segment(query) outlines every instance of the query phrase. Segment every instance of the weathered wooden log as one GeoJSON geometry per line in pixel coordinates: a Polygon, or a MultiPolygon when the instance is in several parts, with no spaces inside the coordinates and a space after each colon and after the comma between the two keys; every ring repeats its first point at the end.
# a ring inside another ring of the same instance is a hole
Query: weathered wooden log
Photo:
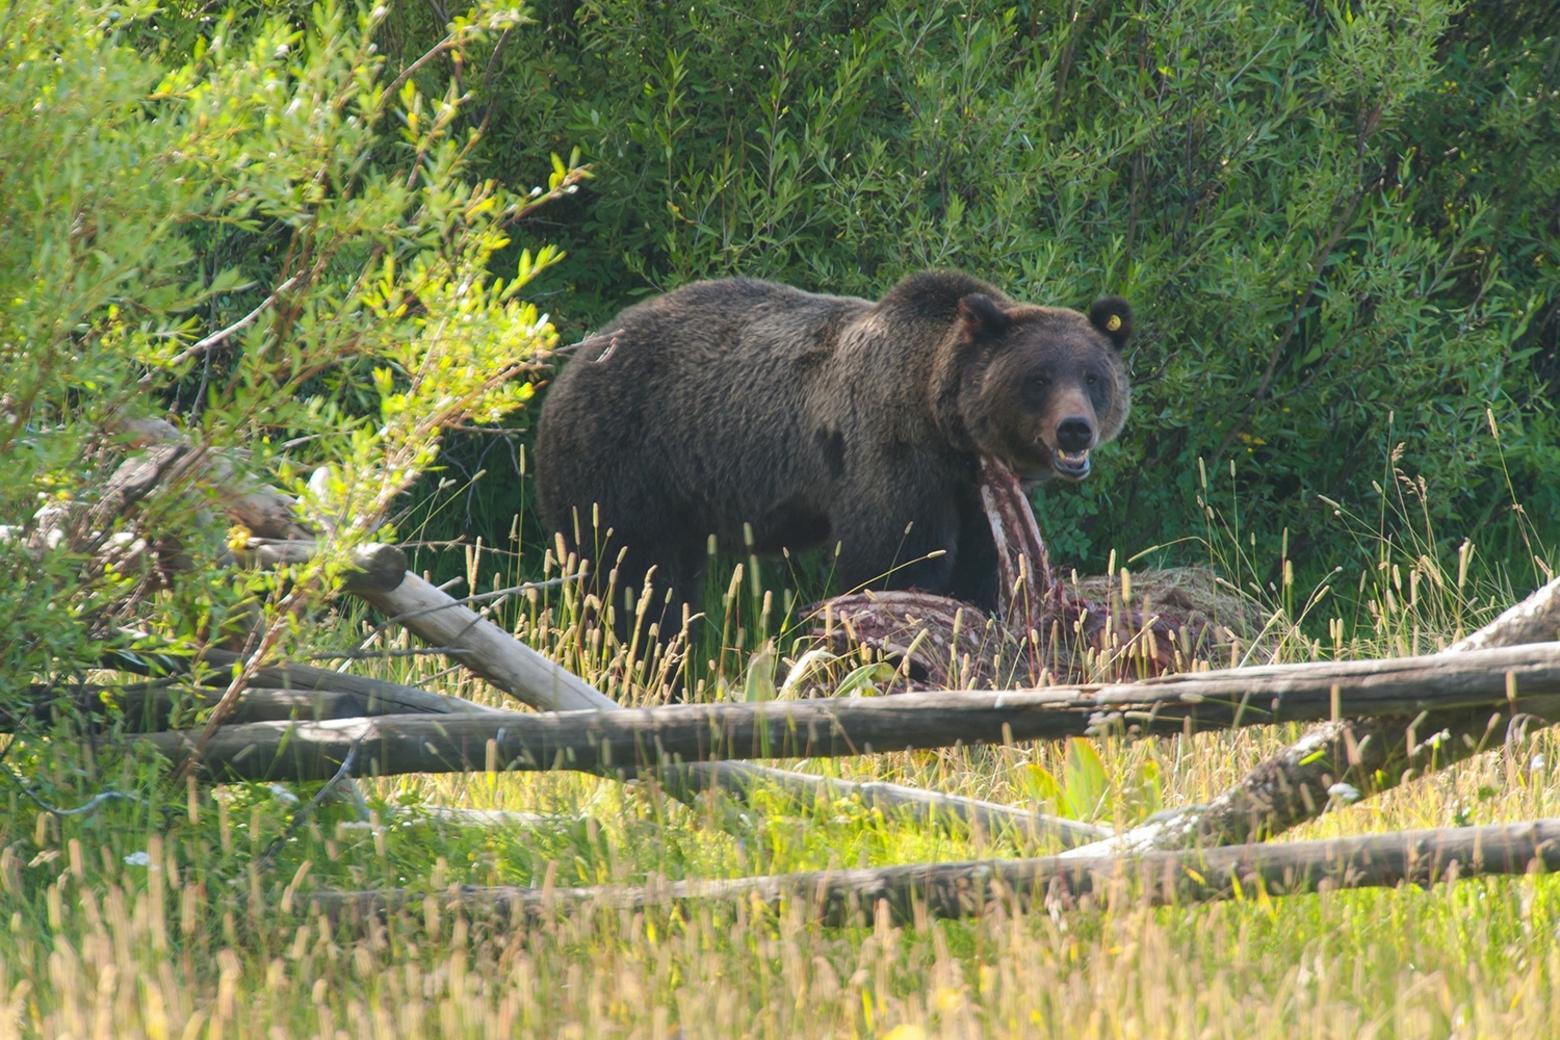
{"type": "Polygon", "coordinates": [[[474,673],[530,705],[549,712],[588,709],[609,710],[619,707],[617,702],[422,579],[403,570],[395,584],[354,589],[356,594],[431,644],[458,648],[464,652],[462,664],[474,673]]]}
{"type": "Polygon", "coordinates": [[[1560,577],[1555,577],[1526,598],[1504,611],[1491,622],[1451,645],[1447,652],[1465,652],[1493,647],[1532,644],[1560,639],[1560,577]]]}
{"type": "MultiPolygon", "coordinates": [[[[114,711],[130,732],[166,731],[178,716],[188,722],[192,713],[213,707],[219,698],[210,688],[172,687],[161,684],[93,685],[57,686],[30,685],[16,705],[0,713],[0,732],[12,732],[23,719],[45,721],[66,712],[82,717],[103,717],[114,711]]],[[[253,688],[242,691],[227,720],[231,725],[260,722],[315,721],[384,716],[472,714],[489,715],[497,710],[465,700],[417,691],[415,698],[399,695],[391,683],[391,691],[354,692],[337,690],[273,688],[253,688]]]]}
{"type": "Polygon", "coordinates": [[[292,499],[280,491],[243,476],[227,457],[204,446],[196,447],[175,427],[163,420],[146,419],[131,421],[125,425],[125,432],[132,445],[150,452],[156,449],[175,449],[178,460],[166,475],[166,483],[187,481],[206,486],[215,492],[214,501],[231,520],[244,526],[256,536],[274,539],[307,539],[311,534],[299,524],[292,499]]]}
{"type": "MultiPolygon", "coordinates": [[[[1260,667],[1169,677],[1137,683],[1021,691],[980,691],[759,703],[687,704],[645,709],[428,718],[401,716],[331,722],[261,723],[227,728],[211,737],[202,757],[210,776],[217,778],[327,780],[351,748],[361,746],[361,759],[383,773],[466,771],[485,768],[633,773],[667,764],[753,758],[850,756],[868,753],[1085,735],[1120,719],[1149,733],[1263,724],[1348,714],[1413,716],[1429,707],[1484,714],[1502,705],[1544,716],[1560,716],[1560,642],[1425,657],[1260,667]]],[[[192,734],[174,732],[147,738],[163,753],[175,757],[193,744],[192,734]]]]}
{"type": "MultiPolygon", "coordinates": [[[[254,690],[279,690],[324,691],[351,696],[384,706],[388,710],[376,711],[370,714],[451,713],[501,713],[502,709],[493,708],[450,695],[436,694],[417,687],[293,662],[259,668],[252,678],[246,696],[254,690]]],[[[193,659],[160,655],[154,660],[118,655],[111,660],[113,667],[142,674],[165,674],[171,670],[190,675],[191,681],[218,687],[226,686],[232,669],[240,660],[240,654],[220,648],[206,648],[200,660],[209,670],[196,669],[193,659]]]]}
{"type": "MultiPolygon", "coordinates": [[[[407,575],[407,562],[404,552],[394,546],[375,543],[357,548],[352,555],[353,568],[344,576],[344,586],[348,592],[372,592],[384,589],[393,589],[407,575]]],[[[313,540],[252,538],[234,552],[235,559],[242,564],[264,567],[301,564],[309,560],[318,550],[313,540]]]]}
{"type": "MultiPolygon", "coordinates": [[[[678,881],[649,886],[543,889],[515,887],[455,888],[431,897],[447,911],[497,917],[511,923],[535,923],[592,910],[688,911],[715,906],[759,906],[777,914],[792,906],[808,917],[830,925],[871,924],[882,912],[894,923],[915,925],[927,918],[972,917],[993,906],[1020,907],[1041,903],[1055,910],[1102,902],[1165,904],[1207,902],[1260,891],[1279,896],[1331,889],[1424,885],[1482,876],[1542,873],[1560,869],[1560,818],[1521,823],[1414,831],[1305,842],[1248,845],[1208,850],[1151,853],[1136,857],[1060,857],[923,864],[708,881],[678,881]]],[[[295,904],[302,909],[348,919],[374,918],[426,903],[426,893],[396,889],[364,892],[317,891],[295,904]]]]}
{"type": "Polygon", "coordinates": [[[195,444],[170,423],[155,418],[126,421],[115,430],[137,454],[124,459],[106,479],[96,500],[86,509],[74,500],[49,504],[35,516],[27,543],[37,551],[63,542],[78,550],[124,567],[150,552],[177,559],[179,547],[160,544],[154,546],[128,532],[112,533],[120,518],[131,516],[139,503],[162,493],[185,493],[192,485],[209,491],[208,501],[233,521],[259,536],[280,539],[306,539],[310,535],[297,521],[291,498],[244,475],[225,456],[195,444]]]}
{"type": "MultiPolygon", "coordinates": [[[[1371,797],[1430,770],[1446,768],[1500,742],[1513,720],[1525,714],[1535,715],[1535,728],[1550,724],[1554,715],[1517,704],[1481,710],[1429,710],[1412,718],[1337,719],[1315,727],[1291,745],[1259,764],[1241,781],[1209,802],[1168,813],[1099,843],[1070,850],[1074,855],[1133,854],[1154,850],[1228,845],[1272,836],[1310,820],[1339,804],[1335,789],[1348,801],[1371,797]]],[[[1445,654],[1451,658],[1485,648],[1521,645],[1560,637],[1560,580],[1556,578],[1476,632],[1450,646],[1445,654]]]]}
{"type": "Polygon", "coordinates": [[[1011,805],[881,781],[853,781],[738,762],[723,762],[710,765],[665,767],[656,774],[656,780],[672,794],[684,800],[703,791],[716,789],[746,801],[756,793],[780,791],[797,800],[834,800],[854,802],[886,814],[927,822],[955,819],[983,833],[1016,832],[1029,838],[1056,841],[1065,848],[1096,841],[1113,833],[1107,827],[1011,805]]]}

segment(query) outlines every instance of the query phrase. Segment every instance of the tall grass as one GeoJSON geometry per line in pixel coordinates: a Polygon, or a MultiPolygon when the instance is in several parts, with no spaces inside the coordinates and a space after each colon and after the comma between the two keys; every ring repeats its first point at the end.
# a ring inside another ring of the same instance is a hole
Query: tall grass
{"type": "MultiPolygon", "coordinates": [[[[326,805],[289,833],[298,794],[262,785],[168,791],[141,760],[36,753],[31,791],[51,796],[115,787],[145,798],[76,817],[43,813],[13,781],[0,825],[0,1034],[48,1037],[204,1036],[895,1037],[1443,1037],[1560,1035],[1560,883],[1550,878],[1482,880],[1442,888],[1340,893],[1154,909],[1123,905],[1064,912],[994,910],[976,921],[821,930],[795,906],[775,915],[743,907],[638,913],[603,910],[524,929],[441,914],[432,900],[364,930],[301,913],[297,896],[315,886],[402,887],[433,893],[455,884],[615,884],[1051,851],[1026,835],[911,822],[845,801],[802,804],[778,794],[742,808],[715,796],[691,809],[648,787],[567,774],[475,774],[367,779],[372,818],[362,823],[346,805],[326,805]],[[443,805],[536,815],[475,827],[431,810],[443,805]]],[[[1339,514],[1368,559],[1315,588],[1296,588],[1282,551],[1268,561],[1206,477],[1203,549],[1222,582],[1251,605],[1259,631],[1236,652],[1246,661],[1433,651],[1484,620],[1543,574],[1498,574],[1481,567],[1476,543],[1447,539],[1423,523],[1426,485],[1390,469],[1376,517],[1339,514]]],[[[1126,826],[1162,808],[1208,800],[1298,731],[1284,728],[1137,742],[1121,739],[904,753],[802,764],[833,775],[911,783],[1126,826]]],[[[539,563],[474,543],[461,560],[467,592],[527,587],[480,605],[626,703],[658,703],[685,679],[686,644],[638,650],[611,634],[608,598],[571,579],[579,563],[546,549],[539,563]]],[[[1330,813],[1296,833],[1302,837],[1560,815],[1559,739],[1546,730],[1370,802],[1330,813]]],[[[712,607],[696,696],[776,695],[806,645],[787,641],[797,613],[731,567],[712,607]]],[[[496,703],[499,697],[435,655],[377,660],[375,672],[496,703]]],[[[404,648],[405,639],[345,613],[332,630],[341,645],[404,648]]],[[[1131,596],[1133,558],[1112,579],[1131,596]]]]}

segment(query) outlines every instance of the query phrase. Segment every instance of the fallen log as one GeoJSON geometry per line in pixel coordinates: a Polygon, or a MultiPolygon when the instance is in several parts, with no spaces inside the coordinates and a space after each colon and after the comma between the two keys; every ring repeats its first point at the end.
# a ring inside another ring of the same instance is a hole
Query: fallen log
{"type": "MultiPolygon", "coordinates": [[[[501,710],[450,695],[438,694],[416,687],[349,673],[290,662],[259,668],[251,678],[249,688],[239,696],[252,696],[255,690],[293,690],[330,693],[381,706],[363,714],[400,714],[501,713],[501,710]]],[[[158,655],[153,659],[116,654],[110,663],[115,669],[142,674],[188,674],[191,681],[217,688],[226,686],[232,669],[241,659],[241,654],[218,648],[205,648],[199,662],[206,668],[199,668],[194,658],[158,655]]]]}
{"type": "MultiPolygon", "coordinates": [[[[1312,729],[1294,743],[1259,764],[1238,783],[1209,802],[1165,814],[1098,843],[1073,849],[1071,855],[1134,854],[1155,850],[1228,845],[1270,837],[1315,818],[1340,802],[1330,792],[1338,789],[1348,801],[1372,797],[1425,772],[1446,768],[1498,743],[1513,722],[1527,715],[1536,716],[1534,729],[1551,723],[1553,715],[1512,704],[1489,710],[1434,710],[1406,718],[1332,720],[1312,729]]],[[[1449,658],[1486,648],[1521,645],[1560,637],[1560,581],[1559,577],[1443,652],[1449,658]]]]}
{"type": "MultiPolygon", "coordinates": [[[[147,733],[166,730],[180,718],[187,724],[195,713],[214,707],[219,698],[210,688],[174,687],[156,684],[44,686],[30,685],[17,703],[0,712],[0,732],[13,732],[23,720],[46,721],[66,713],[79,717],[102,719],[114,714],[129,732],[147,733]]],[[[233,725],[262,722],[313,721],[386,716],[471,714],[486,716],[497,710],[457,698],[416,691],[421,695],[413,700],[396,695],[317,689],[253,688],[241,692],[226,721],[233,725]]]]}
{"type": "MultiPolygon", "coordinates": [[[[344,575],[343,584],[348,592],[368,591],[397,585],[408,569],[405,554],[395,546],[374,543],[355,550],[352,555],[353,568],[344,575]]],[[[240,564],[257,567],[272,567],[303,564],[319,551],[312,540],[263,538],[258,536],[247,539],[243,545],[234,550],[234,559],[240,564]]]]}
{"type": "MultiPolygon", "coordinates": [[[[463,651],[462,664],[497,687],[544,711],[559,711],[589,708],[608,710],[619,707],[618,703],[429,583],[405,570],[371,564],[382,577],[378,582],[363,582],[350,590],[433,645],[455,647],[463,651]]],[[[372,547],[360,554],[368,562],[382,552],[400,553],[391,546],[372,547]]]]}
{"type": "MultiPolygon", "coordinates": [[[[1387,660],[1269,666],[1170,676],[1132,684],[1051,688],[1037,691],[974,691],[755,703],[685,704],[643,709],[434,717],[408,716],[230,726],[211,736],[201,758],[213,779],[327,780],[354,748],[369,769],[384,773],[442,772],[493,769],[540,771],[558,768],[630,775],[665,765],[726,759],[851,756],[878,752],[1082,736],[1123,721],[1144,733],[1244,726],[1346,715],[1414,715],[1433,707],[1482,717],[1503,706],[1545,716],[1560,716],[1560,642],[1387,660]]],[[[146,738],[162,753],[175,758],[194,744],[195,734],[171,731],[146,738]]]]}
{"type": "MultiPolygon", "coordinates": [[[[160,484],[179,490],[181,484],[190,483],[207,487],[212,493],[212,499],[233,522],[240,524],[259,537],[282,539],[306,539],[311,534],[299,524],[292,499],[277,489],[262,484],[241,472],[228,457],[208,446],[196,446],[178,429],[164,420],[140,419],[124,423],[123,431],[130,444],[146,452],[146,459],[129,459],[124,467],[127,478],[131,473],[144,472],[151,481],[147,491],[160,484]],[[145,463],[153,463],[153,470],[166,468],[165,459],[175,463],[170,472],[164,474],[147,471],[145,463]]],[[[122,513],[122,506],[115,504],[112,511],[122,513]]]]}
{"type": "Polygon", "coordinates": [[[297,907],[339,919],[378,918],[434,900],[447,911],[495,916],[509,923],[538,923],[591,910],[687,912],[703,907],[756,906],[776,914],[794,906],[809,918],[836,927],[871,923],[883,912],[893,923],[915,925],[927,918],[967,918],[994,906],[1022,908],[1038,903],[1060,910],[1099,902],[1158,905],[1206,902],[1263,892],[1276,897],[1320,890],[1431,884],[1483,876],[1543,873],[1560,869],[1560,818],[1521,823],[1392,833],[1306,842],[1245,845],[1219,849],[1150,853],[1135,857],[1061,857],[922,864],[709,881],[677,881],[648,886],[543,889],[518,887],[463,887],[432,894],[401,889],[362,892],[318,891],[300,899],[297,907]]]}

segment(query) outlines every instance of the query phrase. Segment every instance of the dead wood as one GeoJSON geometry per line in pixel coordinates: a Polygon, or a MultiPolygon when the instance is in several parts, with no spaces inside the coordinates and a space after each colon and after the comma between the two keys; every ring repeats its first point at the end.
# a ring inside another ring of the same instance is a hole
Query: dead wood
{"type": "MultiPolygon", "coordinates": [[[[1315,727],[1290,746],[1259,764],[1240,782],[1207,803],[1169,813],[1100,843],[1071,850],[1079,856],[1234,844],[1275,835],[1310,820],[1339,804],[1381,793],[1424,773],[1446,768],[1490,747],[1501,744],[1513,723],[1531,716],[1534,728],[1550,724],[1554,714],[1514,703],[1483,709],[1431,709],[1410,718],[1338,719],[1315,727]]],[[[1484,648],[1514,646],[1560,637],[1560,581],[1558,577],[1478,631],[1450,646],[1444,655],[1449,661],[1484,648]]]]}
{"type": "Polygon", "coordinates": [[[746,907],[782,914],[788,907],[829,926],[870,924],[884,915],[893,923],[915,925],[929,918],[968,918],[995,908],[1013,909],[1038,904],[1057,910],[1107,903],[1160,905],[1208,902],[1264,891],[1281,897],[1322,890],[1431,884],[1475,877],[1549,872],[1560,868],[1560,818],[1525,823],[1403,832],[1306,842],[1245,845],[1218,849],[1150,853],[1133,857],[1063,857],[922,864],[723,880],[666,882],[651,886],[542,889],[517,887],[460,887],[432,895],[400,889],[362,892],[320,891],[305,898],[299,906],[337,918],[378,918],[402,909],[423,907],[430,897],[447,911],[496,917],[510,923],[539,923],[591,910],[689,912],[702,907],[746,907]]]}
{"type": "Polygon", "coordinates": [[[132,516],[140,504],[160,494],[184,495],[193,487],[207,493],[193,504],[214,508],[258,537],[277,539],[305,539],[311,536],[297,521],[292,498],[242,473],[226,456],[191,440],[164,419],[131,420],[116,431],[136,453],[123,460],[106,480],[95,502],[86,511],[67,503],[41,520],[37,537],[43,544],[63,540],[79,551],[90,551],[108,542],[109,532],[120,518],[132,516]]]}
{"type": "MultiPolygon", "coordinates": [[[[755,703],[685,704],[643,709],[431,717],[394,716],[366,719],[231,726],[212,736],[201,757],[211,779],[328,779],[351,750],[360,748],[364,770],[391,773],[470,771],[480,769],[543,770],[562,768],[631,775],[666,764],[777,757],[839,757],[889,751],[1081,736],[1122,722],[1142,732],[1180,733],[1190,729],[1255,725],[1349,714],[1414,716],[1430,708],[1483,720],[1494,710],[1518,710],[1544,716],[1560,716],[1560,642],[1412,658],[1270,666],[1178,675],[1132,684],[1052,688],[1036,691],[969,691],[755,703]]],[[[146,738],[170,758],[188,750],[195,737],[176,731],[146,738]]]]}
{"type": "MultiPolygon", "coordinates": [[[[28,687],[18,702],[0,713],[0,732],[13,732],[23,720],[48,721],[63,714],[75,717],[105,719],[111,715],[121,719],[129,732],[148,733],[166,730],[176,723],[188,725],[196,712],[212,708],[219,698],[210,688],[178,687],[154,684],[44,686],[36,684],[28,687]]],[[[486,715],[496,710],[458,698],[417,691],[415,697],[400,695],[390,683],[390,691],[354,692],[335,690],[274,688],[251,688],[241,692],[227,720],[231,724],[341,719],[384,716],[471,714],[486,715]]]]}
{"type": "MultiPolygon", "coordinates": [[[[354,549],[351,558],[352,567],[343,577],[344,589],[354,593],[371,592],[392,589],[399,584],[407,573],[407,562],[404,552],[395,546],[373,543],[354,549]]],[[[233,551],[236,561],[247,566],[270,567],[301,564],[311,559],[319,550],[313,540],[251,537],[233,551]]]]}
{"type": "MultiPolygon", "coordinates": [[[[433,693],[418,687],[307,665],[284,663],[259,668],[251,678],[248,689],[240,696],[247,696],[256,690],[327,691],[400,710],[373,712],[377,714],[444,713],[501,714],[501,710],[453,696],[433,693]]],[[[181,675],[188,674],[193,682],[219,688],[227,686],[232,670],[242,659],[238,653],[218,648],[206,648],[201,655],[199,668],[191,659],[162,656],[155,662],[137,659],[142,675],[151,672],[154,662],[161,671],[175,666],[181,675]]],[[[122,656],[115,658],[114,666],[121,670],[131,670],[133,662],[122,656]]]]}
{"type": "Polygon", "coordinates": [[[547,711],[618,708],[618,703],[426,581],[402,570],[401,580],[392,586],[368,587],[356,591],[359,596],[385,614],[400,619],[401,624],[432,645],[458,648],[464,652],[462,662],[469,670],[531,706],[547,711]]]}
{"type": "MultiPolygon", "coordinates": [[[[625,710],[613,700],[424,580],[408,573],[395,587],[362,592],[358,595],[432,645],[459,647],[464,651],[463,665],[528,705],[548,711],[595,709],[603,712],[625,710]]],[[[1097,840],[1109,833],[1105,828],[1010,806],[881,782],[860,783],[732,762],[707,765],[666,766],[656,777],[671,796],[693,802],[705,791],[716,788],[744,800],[757,790],[778,788],[797,798],[853,798],[869,806],[921,818],[954,817],[991,832],[1001,826],[1056,839],[1067,845],[1097,840]]],[[[481,769],[486,761],[485,738],[476,767],[481,769]]]]}
{"type": "MultiPolygon", "coordinates": [[[[205,446],[194,445],[175,427],[163,420],[146,419],[126,423],[125,433],[131,445],[150,452],[158,448],[178,451],[178,461],[166,475],[164,482],[175,489],[188,485],[206,488],[211,494],[211,501],[234,523],[241,524],[256,537],[287,540],[311,538],[311,533],[299,524],[292,499],[277,489],[265,485],[240,471],[228,457],[205,446]]],[[[133,458],[126,463],[127,467],[137,467],[140,461],[133,458]]]]}

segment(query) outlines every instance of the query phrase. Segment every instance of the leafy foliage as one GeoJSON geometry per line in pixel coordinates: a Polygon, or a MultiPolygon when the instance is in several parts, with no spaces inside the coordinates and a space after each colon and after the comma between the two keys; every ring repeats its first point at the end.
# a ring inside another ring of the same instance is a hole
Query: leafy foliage
{"type": "MultiPolygon", "coordinates": [[[[8,573],[30,576],[1,588],[0,676],[73,673],[94,663],[103,645],[161,644],[222,634],[232,618],[256,610],[267,645],[283,638],[306,601],[337,578],[345,552],[373,532],[401,492],[435,459],[444,425],[494,419],[531,397],[530,358],[554,339],[548,319],[516,295],[529,279],[559,258],[555,249],[521,253],[495,278],[495,256],[509,245],[508,225],[527,203],[468,170],[475,135],[462,119],[459,93],[423,94],[407,72],[396,75],[373,41],[385,13],[318,5],[302,26],[269,17],[239,31],[234,17],[218,20],[177,59],[144,53],[151,4],[77,4],[68,18],[53,4],[20,0],[0,23],[0,58],[11,71],[0,86],[0,130],[8,144],[0,188],[11,201],[0,251],[0,449],[7,455],[8,479],[0,489],[0,554],[8,573]],[[322,557],[278,578],[236,578],[214,565],[225,551],[216,503],[185,494],[149,498],[132,518],[103,500],[104,479],[128,454],[124,435],[135,418],[179,414],[193,443],[229,453],[242,448],[256,472],[277,477],[301,500],[299,522],[321,536],[322,557]],[[131,541],[156,547],[131,575],[100,550],[131,541]],[[171,551],[193,563],[145,581],[171,551]]],[[[453,21],[429,55],[447,55],[517,23],[515,13],[477,12],[453,21]]]]}

